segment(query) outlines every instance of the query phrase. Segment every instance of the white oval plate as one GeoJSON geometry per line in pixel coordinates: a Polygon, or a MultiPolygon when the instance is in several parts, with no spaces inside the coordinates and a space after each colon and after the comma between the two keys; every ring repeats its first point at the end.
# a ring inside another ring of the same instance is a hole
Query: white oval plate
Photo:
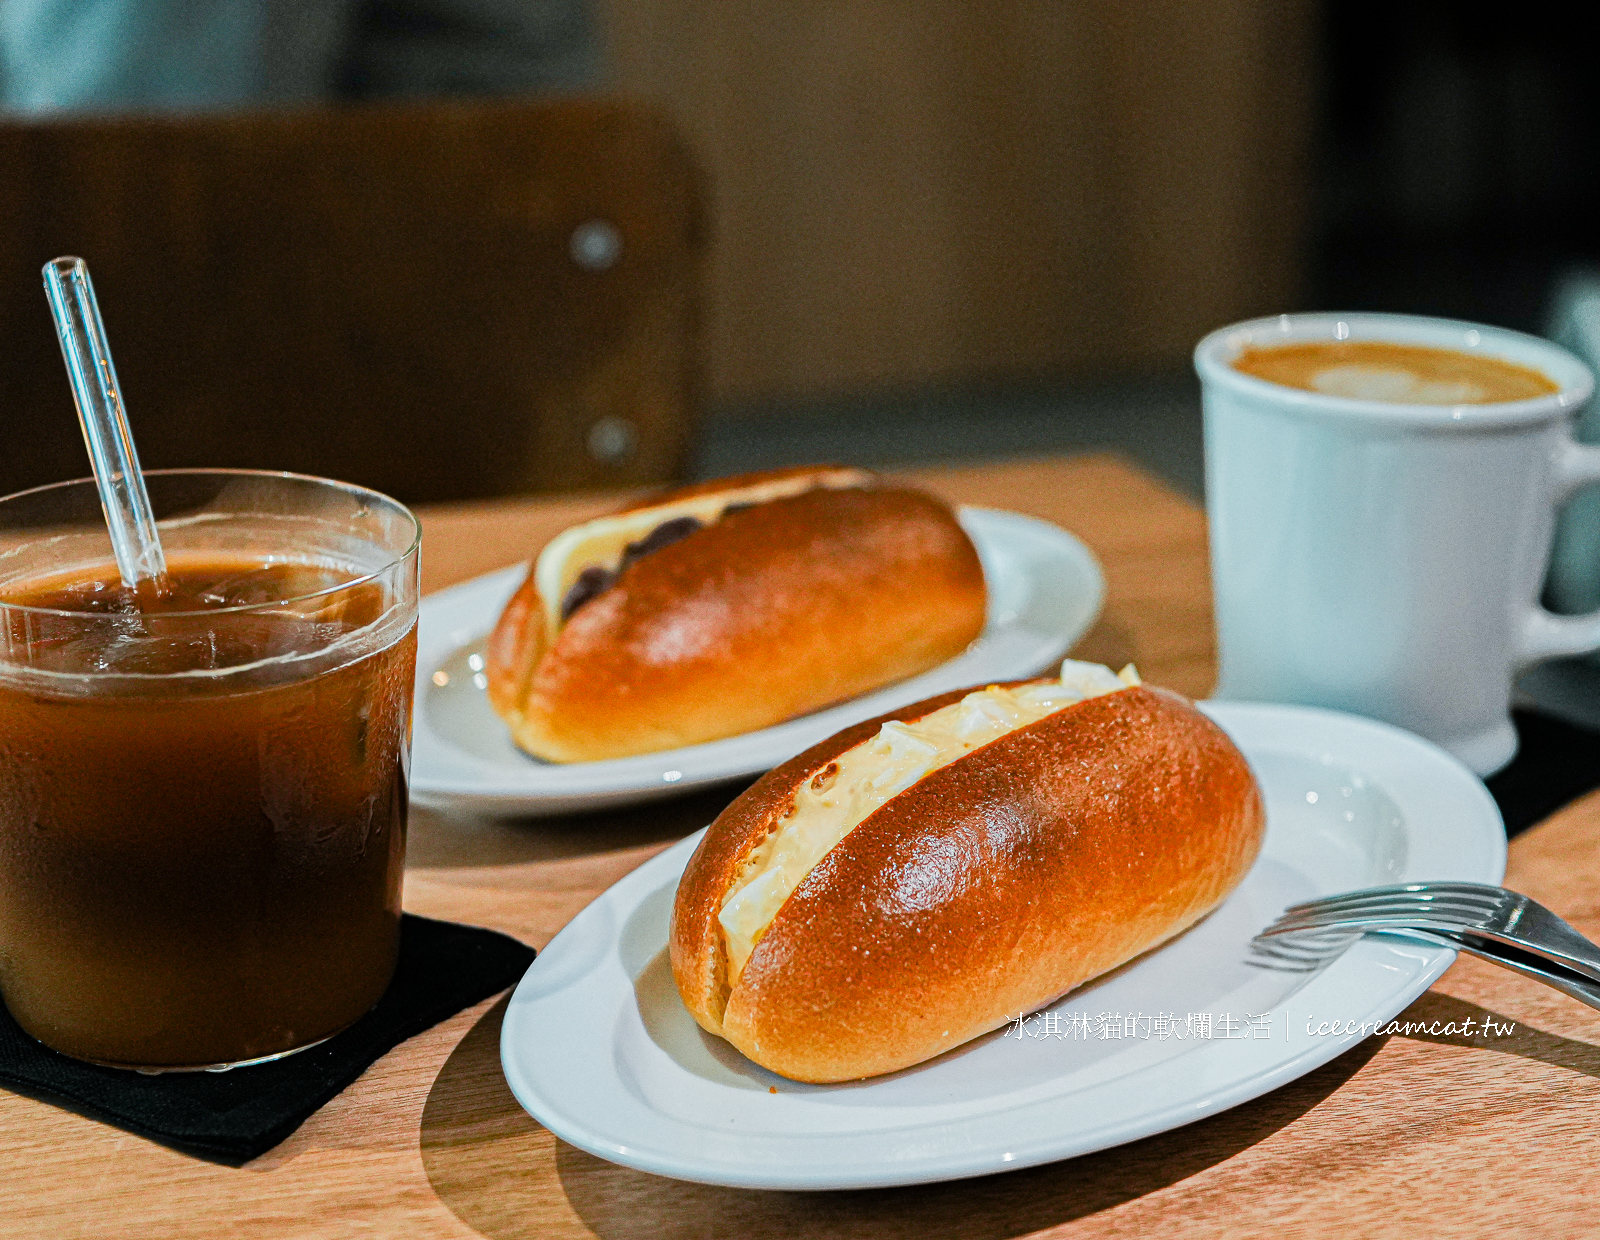
{"type": "Polygon", "coordinates": [[[431,595],[421,602],[411,795],[419,804],[491,814],[528,816],[594,809],[648,800],[765,771],[849,725],[957,687],[1032,676],[1058,662],[1094,622],[1103,601],[1104,582],[1097,560],[1077,538],[1052,524],[1013,513],[964,507],[958,515],[981,556],[989,596],[986,629],[963,654],[923,674],[843,704],[766,729],[692,747],[622,759],[561,765],[541,762],[518,750],[485,695],[481,647],[508,599],[525,577],[526,565],[505,569],[431,595]]]}
{"type": "Polygon", "coordinates": [[[1399,940],[1362,939],[1316,974],[1276,972],[1246,963],[1248,940],[1291,902],[1369,885],[1430,879],[1500,882],[1506,843],[1499,812],[1481,782],[1451,756],[1407,732],[1352,716],[1300,707],[1208,702],[1203,707],[1233,736],[1252,762],[1265,795],[1269,826],[1262,855],[1238,890],[1210,917],[1174,941],[1064,998],[1025,1026],[995,1032],[924,1065],[865,1082],[809,1087],[767,1072],[699,1028],[677,997],[664,947],[678,877],[700,835],[684,840],[621,880],[563,929],[529,969],[510,1001],[501,1041],[503,1069],[515,1097],[534,1117],[570,1144],[631,1168],[710,1184],[767,1189],[837,1189],[897,1185],[981,1175],[1080,1155],[1187,1124],[1267,1092],[1327,1062],[1364,1035],[1330,1032],[1333,1022],[1388,1022],[1444,972],[1455,953],[1399,940]],[[1159,1037],[1155,1017],[1209,1015],[1213,1037],[1159,1037]],[[1071,1037],[1080,1012],[1093,1034],[1126,1025],[1093,1023],[1104,1014],[1138,1014],[1132,1038],[1071,1037]]]}

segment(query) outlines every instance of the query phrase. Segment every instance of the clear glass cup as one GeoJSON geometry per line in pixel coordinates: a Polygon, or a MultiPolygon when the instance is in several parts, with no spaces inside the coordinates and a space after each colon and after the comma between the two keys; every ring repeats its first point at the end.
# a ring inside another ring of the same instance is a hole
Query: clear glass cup
{"type": "Polygon", "coordinates": [[[172,593],[141,611],[120,584],[93,481],[69,482],[0,498],[0,997],[24,1030],[55,1050],[85,1060],[148,1071],[213,1069],[280,1057],[329,1038],[372,1008],[390,982],[398,949],[418,600],[419,524],[406,507],[373,491],[327,480],[277,473],[181,470],[145,474],[167,557],[172,593]]]}

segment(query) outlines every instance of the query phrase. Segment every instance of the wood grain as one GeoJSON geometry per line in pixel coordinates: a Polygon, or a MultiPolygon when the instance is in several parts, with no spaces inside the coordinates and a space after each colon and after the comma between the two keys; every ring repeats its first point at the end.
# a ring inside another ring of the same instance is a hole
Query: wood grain
{"type": "Polygon", "coordinates": [[[436,103],[172,118],[0,120],[0,408],[5,409],[8,449],[0,464],[0,493],[86,474],[81,440],[40,283],[40,265],[60,254],[79,254],[90,264],[145,468],[243,466],[340,476],[414,502],[662,481],[682,472],[698,398],[700,190],[683,145],[656,111],[614,103],[566,101],[551,103],[436,103]],[[604,269],[579,263],[571,250],[577,229],[610,228],[621,249],[604,269]],[[589,433],[604,419],[634,445],[615,457],[593,451],[589,433]]]}
{"type": "MultiPolygon", "coordinates": [[[[1600,1228],[1600,1169],[1592,1118],[1600,1095],[1600,1014],[1505,971],[1464,960],[1401,1018],[1425,1022],[1491,1014],[1516,1030],[1497,1038],[1394,1037],[1370,1039],[1300,1081],[1198,1124],[1076,1160],[983,1179],[909,1189],[817,1194],[744,1192],[684,1184],[616,1167],[558,1142],[515,1104],[498,1070],[498,1031],[504,1000],[486,1002],[396,1049],[274,1151],[239,1170],[202,1163],[41,1103],[0,1093],[0,1236],[77,1237],[583,1237],[688,1236],[950,1238],[1125,1236],[1480,1235],[1487,1231],[1578,1235],[1600,1228]]],[[[1190,505],[1115,459],[1091,459],[919,472],[918,480],[960,501],[996,503],[1053,517],[1077,532],[1102,556],[1110,586],[1107,619],[1090,643],[1138,657],[1149,676],[1203,693],[1211,673],[1202,516],[1190,505]]],[[[511,823],[417,813],[413,824],[405,903],[413,911],[496,926],[539,946],[603,888],[712,815],[731,791],[714,790],[657,808],[511,823]]],[[[1592,936],[1600,933],[1600,793],[1570,807],[1512,844],[1509,884],[1545,902],[1592,936]]],[[[426,511],[433,588],[528,553],[553,523],[607,501],[591,499],[426,511]]]]}
{"type": "Polygon", "coordinates": [[[851,3],[760,1],[723,8],[681,0],[604,0],[616,85],[670,110],[708,171],[714,228],[707,274],[707,369],[711,393],[732,401],[814,397],[831,392],[1112,367],[1182,364],[1203,332],[1247,315],[1277,312],[1297,303],[1306,223],[1303,188],[1313,123],[1311,57],[1317,10],[1304,0],[1151,0],[1132,6],[1111,0],[855,0],[851,3]]]}

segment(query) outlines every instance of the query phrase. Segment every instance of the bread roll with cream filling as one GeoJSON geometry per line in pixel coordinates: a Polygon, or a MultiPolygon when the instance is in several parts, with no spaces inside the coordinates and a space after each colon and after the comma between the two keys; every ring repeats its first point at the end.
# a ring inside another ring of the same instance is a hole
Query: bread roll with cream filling
{"type": "Polygon", "coordinates": [[[1261,798],[1247,763],[1225,734],[1184,698],[1139,684],[1135,674],[1068,660],[1060,677],[947,694],[838,734],[770,773],[734,802],[709,829],[677,888],[670,943],[673,969],[682,998],[699,1023],[761,1065],[800,1081],[827,1082],[877,1075],[922,1062],[1027,1013],[1179,933],[1220,903],[1253,863],[1265,827],[1261,798]]]}
{"type": "Polygon", "coordinates": [[[863,470],[807,467],[757,474],[684,488],[567,530],[548,543],[501,617],[487,648],[488,697],[524,751],[551,761],[575,762],[659,751],[753,731],[920,673],[960,653],[983,629],[986,598],[976,551],[946,504],[918,491],[885,485],[863,470]]]}

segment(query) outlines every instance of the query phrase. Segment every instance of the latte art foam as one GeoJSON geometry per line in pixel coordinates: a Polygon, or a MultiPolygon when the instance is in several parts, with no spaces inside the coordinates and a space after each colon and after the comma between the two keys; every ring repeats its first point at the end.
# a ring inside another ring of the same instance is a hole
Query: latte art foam
{"type": "Polygon", "coordinates": [[[1498,358],[1460,351],[1373,341],[1319,341],[1244,350],[1232,363],[1233,369],[1277,384],[1333,396],[1401,404],[1440,405],[1499,403],[1529,399],[1557,392],[1559,386],[1538,370],[1498,358]]]}

